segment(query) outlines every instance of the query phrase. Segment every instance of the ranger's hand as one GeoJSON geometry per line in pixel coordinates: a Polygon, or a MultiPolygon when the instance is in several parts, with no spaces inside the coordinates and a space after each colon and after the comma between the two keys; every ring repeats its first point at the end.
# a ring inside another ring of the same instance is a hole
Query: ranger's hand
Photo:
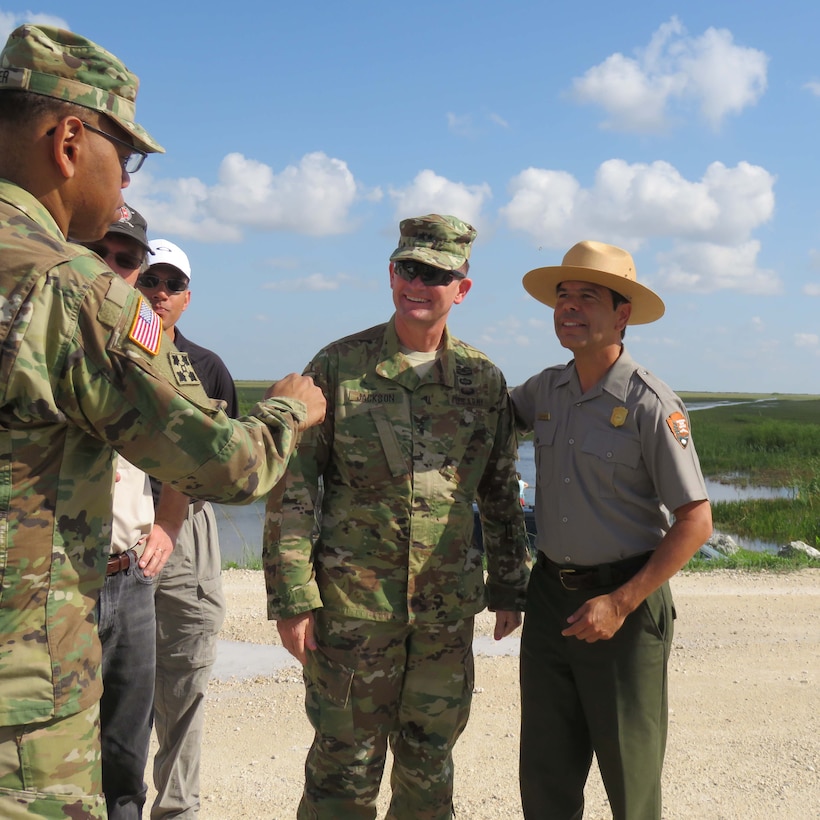
{"type": "Polygon", "coordinates": [[[265,398],[293,398],[301,401],[306,405],[308,413],[306,421],[299,425],[299,430],[303,431],[316,424],[320,423],[324,420],[326,411],[326,400],[320,388],[316,386],[311,377],[292,373],[272,384],[265,393],[265,398]]]}

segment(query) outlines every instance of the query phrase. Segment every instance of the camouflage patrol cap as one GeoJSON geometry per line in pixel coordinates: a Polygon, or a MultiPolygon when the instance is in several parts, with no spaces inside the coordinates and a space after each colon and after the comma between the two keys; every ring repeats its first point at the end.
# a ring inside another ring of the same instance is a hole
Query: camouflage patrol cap
{"type": "Polygon", "coordinates": [[[139,81],[118,58],[90,40],[71,32],[53,27],[24,24],[11,33],[0,55],[0,90],[22,90],[76,104],[100,112],[113,120],[131,136],[136,147],[148,152],[164,152],[163,148],[135,121],[135,105],[139,81]]]}
{"type": "Polygon", "coordinates": [[[406,219],[400,223],[400,234],[399,247],[390,255],[390,261],[415,260],[449,271],[458,269],[469,259],[472,243],[476,236],[476,231],[472,226],[453,216],[447,215],[430,214],[425,216],[406,219]]]}

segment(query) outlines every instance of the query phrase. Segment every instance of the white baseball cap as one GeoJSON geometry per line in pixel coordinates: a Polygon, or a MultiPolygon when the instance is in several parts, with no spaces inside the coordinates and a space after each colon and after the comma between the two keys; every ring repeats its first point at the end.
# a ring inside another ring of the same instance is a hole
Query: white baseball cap
{"type": "Polygon", "coordinates": [[[174,267],[187,277],[190,282],[191,276],[191,268],[189,260],[184,251],[172,242],[166,239],[155,239],[149,241],[149,254],[148,259],[149,265],[149,269],[158,265],[168,265],[174,267]]]}

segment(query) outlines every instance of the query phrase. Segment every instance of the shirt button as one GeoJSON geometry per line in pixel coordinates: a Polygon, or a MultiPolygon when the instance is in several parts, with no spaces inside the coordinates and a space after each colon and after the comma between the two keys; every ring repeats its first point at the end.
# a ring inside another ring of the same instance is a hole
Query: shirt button
{"type": "Polygon", "coordinates": [[[574,445],[575,441],[574,438],[570,438],[568,442],[570,445],[574,445]]]}
{"type": "Polygon", "coordinates": [[[607,457],[608,458],[612,458],[613,454],[611,451],[606,453],[607,457]]]}
{"type": "Polygon", "coordinates": [[[567,555],[568,556],[564,556],[564,561],[568,563],[571,562],[571,557],[567,555]]]}
{"type": "Polygon", "coordinates": [[[564,479],[564,483],[567,484],[571,483],[570,482],[570,478],[569,477],[565,477],[564,479]]]}
{"type": "Polygon", "coordinates": [[[563,517],[562,520],[563,523],[567,523],[568,519],[567,517],[563,517]]]}

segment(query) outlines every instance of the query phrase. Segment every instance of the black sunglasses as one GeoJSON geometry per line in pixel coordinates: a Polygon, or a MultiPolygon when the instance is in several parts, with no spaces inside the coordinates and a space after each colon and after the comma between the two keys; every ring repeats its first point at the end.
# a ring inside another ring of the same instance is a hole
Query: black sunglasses
{"type": "Polygon", "coordinates": [[[464,279],[466,274],[454,271],[449,271],[416,261],[399,260],[394,263],[394,272],[403,279],[411,283],[418,276],[425,286],[446,286],[452,283],[454,279],[464,279]]]}
{"type": "Polygon", "coordinates": [[[112,258],[118,267],[133,271],[138,269],[143,265],[144,257],[135,256],[127,252],[121,251],[114,252],[104,245],[87,244],[83,243],[85,247],[98,255],[104,262],[112,258]]]}
{"type": "Polygon", "coordinates": [[[137,286],[149,289],[154,289],[161,285],[172,293],[180,293],[187,290],[189,282],[185,277],[175,277],[164,279],[154,274],[146,273],[140,275],[137,279],[137,286]]]}

